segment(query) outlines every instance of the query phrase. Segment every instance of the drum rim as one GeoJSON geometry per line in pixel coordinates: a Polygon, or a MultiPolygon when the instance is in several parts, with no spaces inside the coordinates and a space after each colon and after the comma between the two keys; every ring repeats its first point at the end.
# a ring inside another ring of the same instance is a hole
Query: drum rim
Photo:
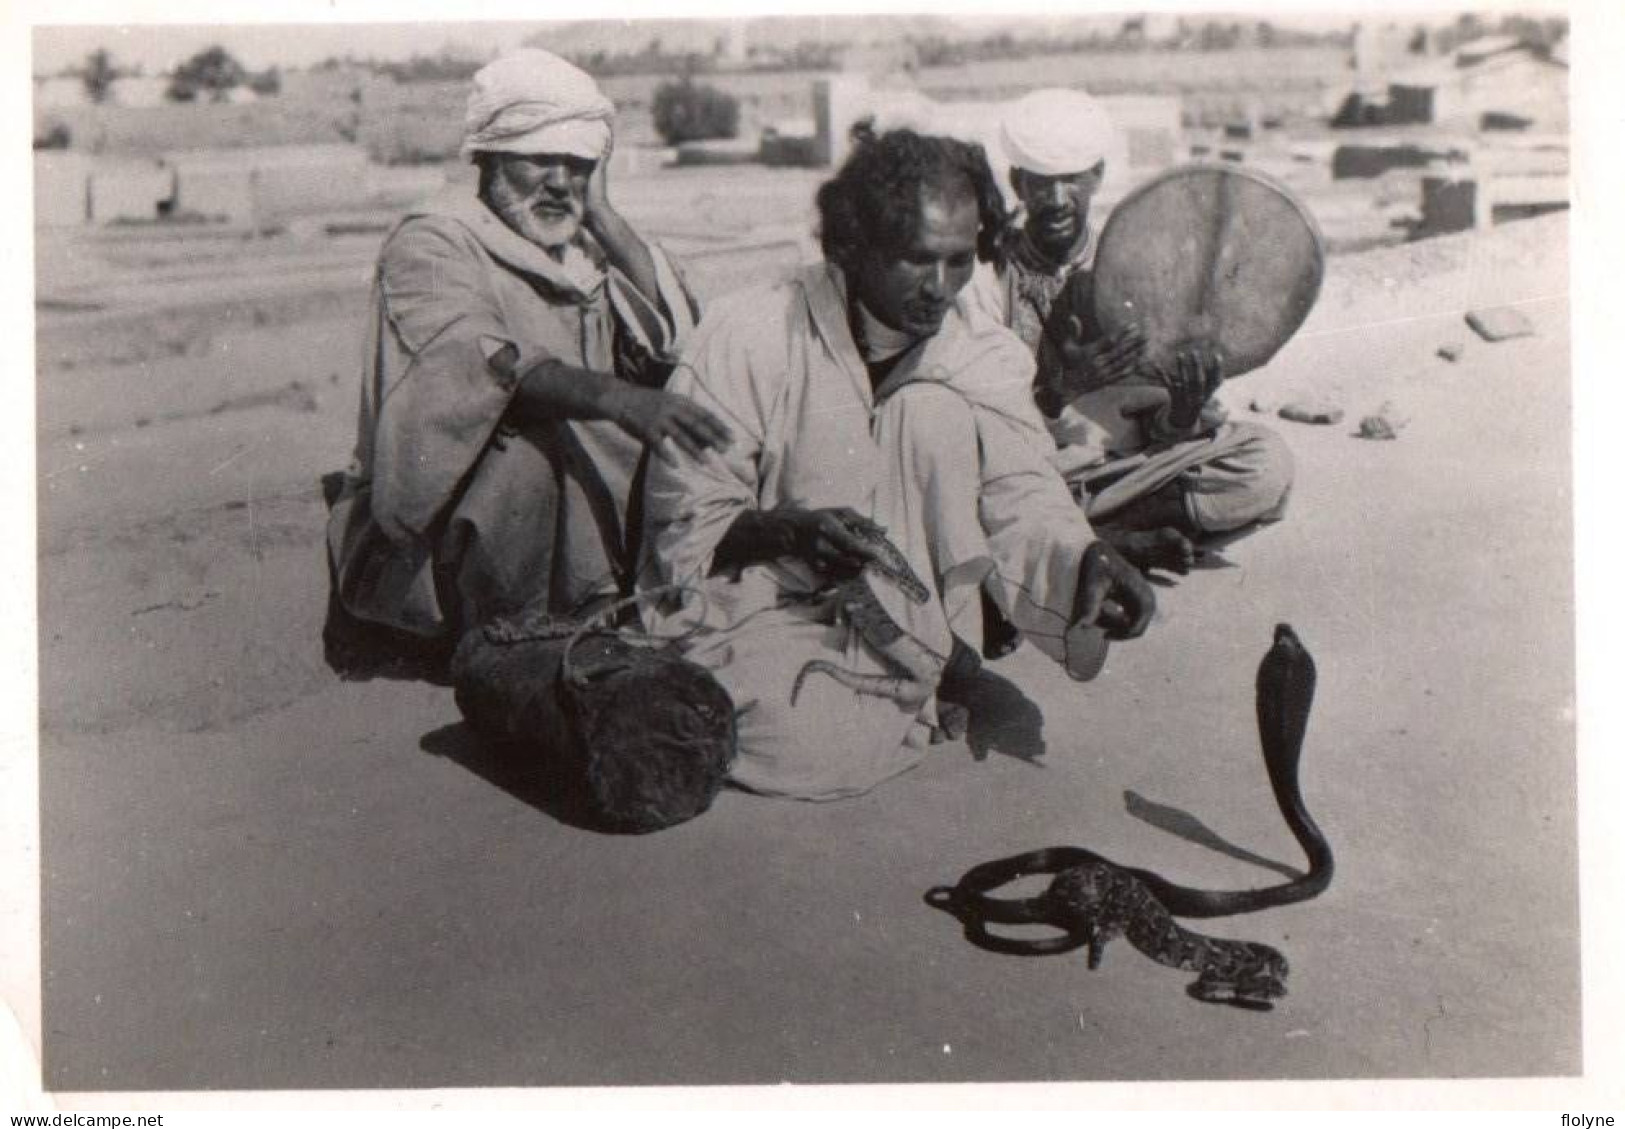
{"type": "MultiPolygon", "coordinates": [[[[1309,232],[1315,251],[1313,281],[1304,315],[1259,367],[1267,363],[1302,327],[1317,301],[1324,282],[1327,255],[1325,238],[1315,217],[1298,195],[1278,179],[1257,169],[1220,161],[1189,161],[1159,173],[1137,186],[1115,204],[1102,229],[1097,244],[1094,261],[1098,264],[1108,247],[1111,234],[1127,206],[1164,183],[1198,173],[1217,173],[1249,179],[1271,190],[1290,204],[1309,232]]],[[[1096,294],[1100,292],[1096,271],[1096,294]]],[[[1097,302],[1095,313],[1099,317],[1100,310],[1097,302]]]]}

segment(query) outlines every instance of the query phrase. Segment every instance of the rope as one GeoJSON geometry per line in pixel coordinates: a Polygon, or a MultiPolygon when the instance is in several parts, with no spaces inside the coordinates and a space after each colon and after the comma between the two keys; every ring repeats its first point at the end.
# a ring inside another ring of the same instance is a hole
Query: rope
{"type": "Polygon", "coordinates": [[[702,588],[682,583],[671,583],[646,590],[618,600],[585,619],[570,635],[566,644],[561,663],[561,677],[568,682],[574,682],[571,654],[576,643],[589,632],[600,631],[639,645],[663,644],[677,646],[706,628],[704,621],[710,610],[709,596],[702,588]],[[671,636],[657,636],[622,628],[606,628],[606,623],[626,608],[635,606],[651,598],[662,598],[679,593],[689,593],[699,597],[704,607],[699,621],[682,633],[671,636]]]}

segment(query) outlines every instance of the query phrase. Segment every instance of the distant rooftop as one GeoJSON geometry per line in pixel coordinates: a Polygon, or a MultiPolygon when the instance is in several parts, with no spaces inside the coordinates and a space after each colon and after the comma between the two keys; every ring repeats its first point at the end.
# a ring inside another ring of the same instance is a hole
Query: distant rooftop
{"type": "Polygon", "coordinates": [[[1457,64],[1463,66],[1470,65],[1492,55],[1526,46],[1525,42],[1516,36],[1508,35],[1482,36],[1459,45],[1453,54],[1457,64]]]}
{"type": "Polygon", "coordinates": [[[1518,37],[1497,35],[1481,37],[1463,44],[1447,56],[1426,60],[1394,72],[1390,79],[1391,83],[1402,86],[1431,87],[1451,82],[1464,70],[1490,65],[1496,67],[1506,64],[1515,56],[1532,57],[1548,60],[1564,67],[1568,67],[1567,40],[1563,40],[1548,52],[1518,37]]]}

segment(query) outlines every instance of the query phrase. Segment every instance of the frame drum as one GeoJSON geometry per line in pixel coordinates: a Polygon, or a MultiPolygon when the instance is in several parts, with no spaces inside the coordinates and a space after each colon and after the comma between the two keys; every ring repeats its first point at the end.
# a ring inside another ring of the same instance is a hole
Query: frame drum
{"type": "Polygon", "coordinates": [[[1324,242],[1306,207],[1282,185],[1252,169],[1201,163],[1173,168],[1134,190],[1113,209],[1100,239],[1094,266],[1095,316],[1108,336],[1137,323],[1147,340],[1146,360],[1156,366],[1171,366],[1175,350],[1184,343],[1207,342],[1222,352],[1227,379],[1263,366],[1301,326],[1317,298],[1324,271],[1324,242]]]}

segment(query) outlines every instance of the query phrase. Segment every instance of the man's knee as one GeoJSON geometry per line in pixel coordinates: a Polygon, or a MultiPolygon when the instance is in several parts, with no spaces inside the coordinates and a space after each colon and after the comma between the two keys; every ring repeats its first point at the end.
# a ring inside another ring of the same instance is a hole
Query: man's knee
{"type": "Polygon", "coordinates": [[[1201,531],[1212,533],[1229,532],[1254,523],[1279,520],[1285,513],[1295,473],[1294,459],[1288,444],[1273,430],[1248,422],[1231,425],[1241,430],[1241,440],[1212,465],[1201,468],[1187,493],[1191,511],[1201,531]]]}
{"type": "Polygon", "coordinates": [[[901,426],[911,431],[926,429],[928,434],[934,435],[944,431],[961,433],[970,431],[975,427],[970,405],[960,394],[940,383],[921,381],[904,385],[891,395],[888,403],[898,414],[901,426]]]}
{"type": "Polygon", "coordinates": [[[905,386],[894,393],[887,407],[894,413],[899,432],[913,469],[923,476],[928,476],[946,461],[955,466],[975,467],[976,434],[975,421],[969,404],[957,393],[939,384],[920,382],[905,386]]]}
{"type": "Polygon", "coordinates": [[[1284,501],[1291,488],[1295,471],[1294,459],[1290,448],[1277,432],[1266,428],[1251,424],[1249,440],[1241,453],[1243,463],[1259,497],[1271,501],[1272,505],[1284,501]]]}

